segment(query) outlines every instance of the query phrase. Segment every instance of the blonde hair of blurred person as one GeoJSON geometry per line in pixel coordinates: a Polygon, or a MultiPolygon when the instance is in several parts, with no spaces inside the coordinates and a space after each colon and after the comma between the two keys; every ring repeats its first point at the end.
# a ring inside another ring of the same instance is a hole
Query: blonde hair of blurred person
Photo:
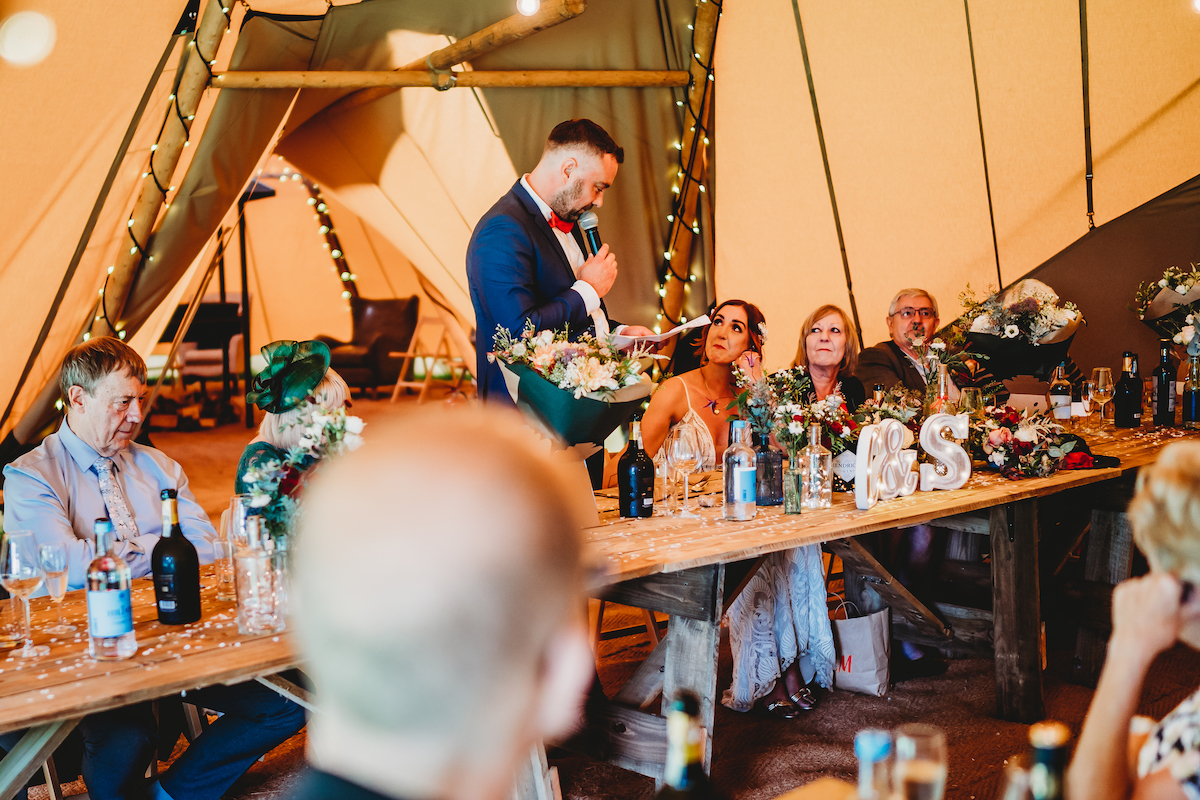
{"type": "MultiPolygon", "coordinates": [[[[297,446],[304,430],[299,423],[304,410],[302,405],[280,413],[266,412],[255,441],[265,442],[285,451],[297,446]]],[[[343,407],[346,403],[350,393],[346,382],[331,368],[325,374],[311,394],[313,401],[331,410],[343,407]]]]}
{"type": "Polygon", "coordinates": [[[1136,496],[1127,511],[1137,544],[1147,557],[1150,573],[1118,584],[1113,595],[1113,626],[1104,667],[1066,780],[1068,800],[1122,798],[1188,798],[1180,782],[1186,779],[1194,790],[1200,783],[1200,708],[1200,689],[1156,727],[1134,733],[1130,728],[1152,660],[1178,642],[1200,650],[1200,601],[1195,592],[1183,603],[1183,582],[1200,583],[1200,442],[1174,442],[1163,449],[1156,464],[1141,469],[1136,496]],[[1168,739],[1179,736],[1189,742],[1175,745],[1168,739]]]}
{"type": "Polygon", "coordinates": [[[315,683],[320,709],[309,722],[309,759],[320,770],[390,797],[491,800],[509,796],[518,764],[527,762],[534,742],[565,735],[578,721],[584,694],[594,669],[582,614],[581,519],[571,503],[556,468],[514,412],[488,408],[456,409],[430,408],[375,424],[363,447],[330,463],[310,484],[299,532],[296,569],[297,619],[305,664],[315,683]]]}

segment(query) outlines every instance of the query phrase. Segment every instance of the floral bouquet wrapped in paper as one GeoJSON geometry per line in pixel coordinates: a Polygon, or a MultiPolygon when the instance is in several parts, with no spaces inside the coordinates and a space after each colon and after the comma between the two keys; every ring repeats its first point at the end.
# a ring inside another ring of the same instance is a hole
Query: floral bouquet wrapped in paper
{"type": "Polygon", "coordinates": [[[978,302],[969,287],[959,298],[965,310],[961,319],[968,329],[965,335],[973,349],[989,359],[988,367],[995,377],[1002,379],[1020,375],[1030,375],[1045,380],[1053,368],[1065,358],[1074,334],[1084,319],[1077,306],[1070,302],[1063,302],[1048,285],[1033,279],[1025,279],[978,302]]]}
{"type": "Polygon", "coordinates": [[[602,340],[585,333],[573,342],[566,331],[535,331],[531,322],[515,337],[506,328],[498,327],[489,358],[500,366],[511,397],[532,424],[548,437],[567,446],[602,443],[607,436],[630,417],[650,393],[654,385],[642,369],[640,359],[649,353],[642,348],[624,353],[614,345],[610,336],[602,340]]]}
{"type": "Polygon", "coordinates": [[[1077,438],[1065,435],[1064,429],[1043,412],[1020,412],[1008,406],[988,406],[979,422],[972,422],[970,437],[973,456],[1012,480],[1028,477],[1045,477],[1060,469],[1084,468],[1092,466],[1092,458],[1083,452],[1075,453],[1077,438]]]}
{"type": "Polygon", "coordinates": [[[1160,338],[1169,338],[1181,343],[1177,338],[1184,328],[1192,325],[1192,316],[1200,310],[1200,266],[1192,263],[1187,271],[1176,266],[1166,270],[1158,281],[1150,281],[1140,284],[1135,294],[1133,310],[1144,323],[1154,330],[1160,338]]]}
{"type": "Polygon", "coordinates": [[[343,407],[331,410],[310,401],[305,401],[296,425],[303,427],[299,443],[286,452],[282,460],[273,458],[248,468],[241,477],[246,492],[251,496],[250,505],[261,516],[275,540],[284,537],[293,529],[302,487],[320,464],[326,459],[361,446],[364,423],[359,417],[347,415],[343,407]]]}

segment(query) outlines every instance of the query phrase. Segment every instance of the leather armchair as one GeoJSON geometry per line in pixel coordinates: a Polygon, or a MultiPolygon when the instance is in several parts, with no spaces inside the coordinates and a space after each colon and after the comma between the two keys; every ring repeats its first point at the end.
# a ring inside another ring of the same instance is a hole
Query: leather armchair
{"type": "Polygon", "coordinates": [[[374,398],[377,387],[392,385],[400,378],[402,359],[389,357],[389,352],[407,351],[419,319],[419,295],[406,298],[373,299],[354,297],[350,299],[352,318],[352,339],[347,343],[322,334],[315,338],[329,345],[331,352],[331,367],[339,373],[349,386],[370,390],[374,398]]]}

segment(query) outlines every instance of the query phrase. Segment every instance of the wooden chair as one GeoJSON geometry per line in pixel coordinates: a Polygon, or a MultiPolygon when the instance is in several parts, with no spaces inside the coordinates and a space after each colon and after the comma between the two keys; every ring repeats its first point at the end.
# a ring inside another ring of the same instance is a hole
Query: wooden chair
{"type": "Polygon", "coordinates": [[[462,391],[467,379],[473,387],[475,380],[476,349],[467,332],[469,327],[451,306],[443,294],[418,272],[417,276],[420,287],[434,308],[435,315],[422,315],[409,347],[406,351],[389,355],[405,358],[401,370],[401,378],[407,375],[412,361],[416,358],[428,358],[424,379],[420,381],[398,381],[392,395],[392,402],[396,401],[402,389],[420,389],[418,403],[423,402],[433,381],[433,369],[439,359],[443,358],[450,362],[452,370],[458,367],[458,377],[451,389],[452,393],[462,391]],[[439,324],[443,330],[432,354],[419,351],[419,335],[422,327],[427,324],[439,324]]]}

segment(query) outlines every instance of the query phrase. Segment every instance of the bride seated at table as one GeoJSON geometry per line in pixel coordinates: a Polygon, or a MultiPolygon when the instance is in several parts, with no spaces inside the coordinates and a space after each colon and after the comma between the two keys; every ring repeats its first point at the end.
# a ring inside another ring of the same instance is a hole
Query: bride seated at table
{"type": "MultiPolygon", "coordinates": [[[[730,642],[733,659],[732,684],[723,697],[723,704],[741,712],[757,707],[776,717],[792,719],[815,705],[815,698],[807,684],[811,679],[826,687],[831,684],[834,652],[826,608],[823,562],[819,545],[771,554],[729,609],[730,642]],[[802,677],[801,665],[815,665],[808,680],[802,677]]],[[[750,373],[760,374],[765,327],[763,315],[755,305],[735,300],[723,303],[710,314],[712,321],[704,339],[703,366],[666,381],[653,397],[642,422],[643,443],[648,453],[658,453],[672,426],[687,425],[694,427],[702,444],[702,469],[712,469],[728,444],[728,407],[737,390],[730,366],[737,364],[750,373]]]]}
{"type": "Polygon", "coordinates": [[[256,437],[247,445],[237,467],[234,492],[241,494],[247,490],[243,477],[249,468],[273,460],[283,461],[290,449],[298,444],[305,430],[300,419],[305,401],[310,400],[331,410],[347,405],[349,390],[343,379],[329,367],[330,353],[328,346],[318,341],[297,342],[284,340],[270,343],[261,349],[269,365],[256,376],[246,400],[266,413],[256,437]]]}
{"type": "Polygon", "coordinates": [[[695,471],[714,470],[728,444],[728,419],[732,413],[728,407],[738,392],[731,368],[736,364],[747,372],[760,373],[765,322],[762,312],[754,305],[741,300],[726,300],[710,314],[711,322],[703,336],[702,366],[666,380],[655,392],[643,417],[641,427],[644,449],[651,455],[659,454],[670,432],[677,427],[691,428],[699,445],[699,461],[695,471]]]}

